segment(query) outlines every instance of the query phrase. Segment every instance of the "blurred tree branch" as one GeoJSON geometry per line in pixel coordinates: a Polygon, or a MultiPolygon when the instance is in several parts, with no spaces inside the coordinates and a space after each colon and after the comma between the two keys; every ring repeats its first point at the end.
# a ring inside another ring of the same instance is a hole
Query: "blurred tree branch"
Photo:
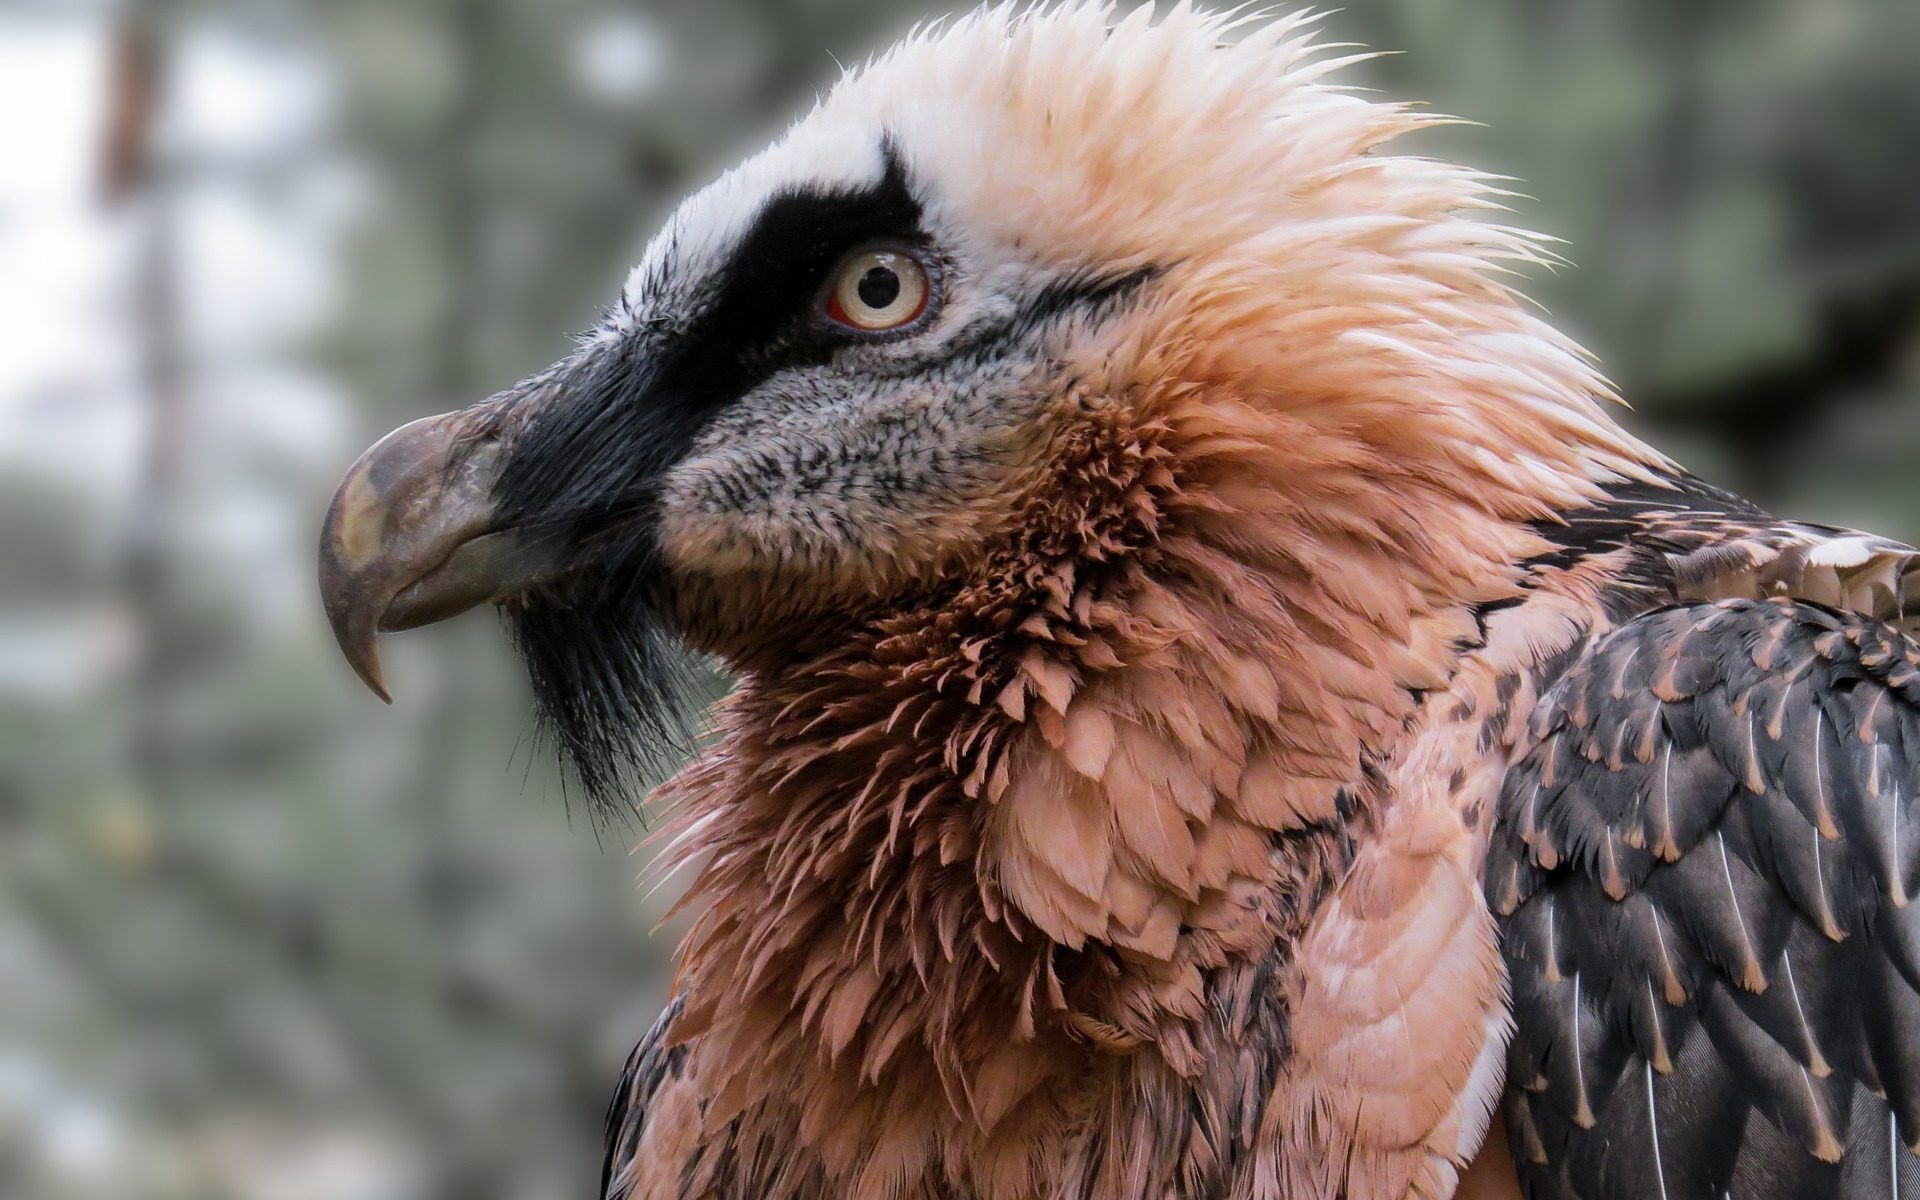
{"type": "Polygon", "coordinates": [[[132,280],[134,324],[139,356],[139,386],[146,400],[145,436],[132,507],[124,576],[127,602],[133,613],[139,658],[134,672],[131,763],[137,782],[152,799],[166,800],[178,787],[180,768],[169,719],[176,679],[186,666],[182,653],[190,634],[172,599],[170,572],[190,430],[187,370],[180,313],[179,240],[174,182],[156,155],[155,141],[166,89],[165,42],[173,5],[156,1],[126,6],[110,32],[107,116],[100,158],[100,194],[110,206],[139,205],[139,239],[132,280]]]}

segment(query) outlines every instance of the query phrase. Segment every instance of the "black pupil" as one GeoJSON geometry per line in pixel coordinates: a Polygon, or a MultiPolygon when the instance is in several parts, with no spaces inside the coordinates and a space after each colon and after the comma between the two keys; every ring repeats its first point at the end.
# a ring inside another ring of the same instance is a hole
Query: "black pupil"
{"type": "Polygon", "coordinates": [[[856,289],[861,302],[872,309],[886,309],[900,296],[901,282],[896,272],[885,266],[875,266],[868,269],[858,281],[856,289]]]}

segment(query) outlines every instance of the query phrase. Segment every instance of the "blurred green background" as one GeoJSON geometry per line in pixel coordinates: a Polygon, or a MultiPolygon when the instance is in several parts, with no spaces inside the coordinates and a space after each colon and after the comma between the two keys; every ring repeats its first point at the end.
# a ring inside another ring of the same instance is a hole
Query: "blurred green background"
{"type": "MultiPolygon", "coordinates": [[[[233,0],[221,3],[0,0],[0,1197],[537,1200],[590,1194],[601,1111],[624,1053],[659,1004],[673,931],[648,936],[667,898],[641,895],[634,830],[595,831],[527,740],[524,688],[496,628],[477,615],[389,646],[394,710],[373,701],[334,654],[310,580],[315,525],[331,485],[364,444],[401,421],[471,401],[561,354],[614,292],[649,229],[678,196],[769,135],[834,74],[929,11],[868,0],[233,0]]],[[[1423,133],[1420,148],[1519,176],[1521,222],[1568,239],[1575,268],[1535,281],[1532,292],[1598,352],[1637,407],[1629,419],[1702,473],[1795,515],[1920,536],[1920,5],[1908,0],[1354,0],[1327,23],[1331,37],[1408,52],[1362,69],[1366,82],[1485,124],[1423,133]]]]}

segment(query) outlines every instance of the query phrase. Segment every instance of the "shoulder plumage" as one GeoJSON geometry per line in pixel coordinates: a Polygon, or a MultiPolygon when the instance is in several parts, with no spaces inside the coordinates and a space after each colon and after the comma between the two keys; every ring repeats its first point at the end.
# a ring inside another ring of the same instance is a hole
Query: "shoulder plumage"
{"type": "Polygon", "coordinates": [[[1909,634],[1920,631],[1920,604],[1909,604],[1909,595],[1920,597],[1920,551],[1894,540],[1844,528],[1777,519],[1746,500],[1678,471],[1649,482],[1618,482],[1596,503],[1561,512],[1535,526],[1550,548],[1526,564],[1537,572],[1613,557],[1617,615],[1628,615],[1664,601],[1791,598],[1880,619],[1909,634]]]}
{"type": "Polygon", "coordinates": [[[1920,856],[1915,765],[1920,752],[1920,647],[1880,619],[1796,601],[1680,604],[1639,618],[1594,643],[1548,695],[1534,718],[1535,747],[1509,774],[1485,871],[1489,899],[1503,916],[1517,1030],[1509,1053],[1509,1121],[1520,1170],[1533,1196],[1581,1198],[1715,1195],[1764,1178],[1769,1197],[1882,1197],[1920,1188],[1920,1048],[1920,856]]]}

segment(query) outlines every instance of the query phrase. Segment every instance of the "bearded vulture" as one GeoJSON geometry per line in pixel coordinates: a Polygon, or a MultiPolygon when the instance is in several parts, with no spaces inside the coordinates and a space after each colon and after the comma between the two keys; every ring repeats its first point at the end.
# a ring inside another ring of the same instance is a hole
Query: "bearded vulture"
{"type": "Polygon", "coordinates": [[[1347,60],[1315,49],[1311,20],[1067,3],[985,10],[922,31],[845,78],[776,143],[684,202],[574,354],[489,400],[402,427],[351,467],[325,520],[320,579],[338,641],[363,679],[384,696],[374,637],[496,603],[527,661],[543,724],[589,794],[617,799],[673,731],[680,665],[703,654],[736,677],[689,763],[658,791],[660,861],[693,869],[673,1000],[629,1060],[608,1116],[604,1200],[1295,1200],[1465,1196],[1645,1200],[1920,1197],[1920,657],[1905,596],[1920,570],[1906,545],[1778,518],[1691,475],[1615,423],[1612,392],[1588,356],[1517,297],[1509,271],[1548,258],[1539,236],[1500,223],[1494,177],[1390,148],[1438,118],[1328,81],[1347,60]]]}

